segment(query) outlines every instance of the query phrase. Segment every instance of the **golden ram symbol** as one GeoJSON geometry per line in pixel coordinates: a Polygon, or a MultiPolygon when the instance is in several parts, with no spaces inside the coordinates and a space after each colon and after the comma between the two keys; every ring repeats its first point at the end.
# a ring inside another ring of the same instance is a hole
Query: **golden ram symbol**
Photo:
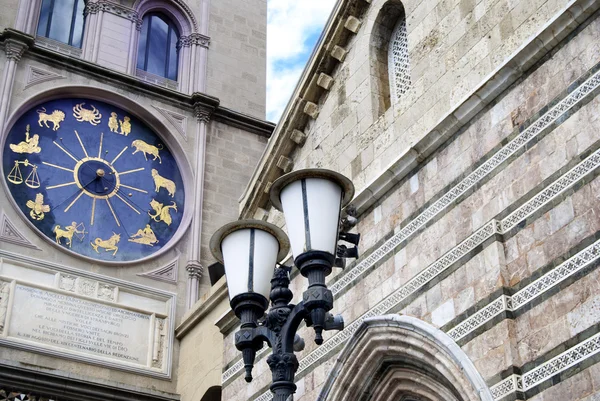
{"type": "Polygon", "coordinates": [[[141,140],[134,140],[132,143],[132,148],[133,146],[136,150],[131,154],[135,154],[139,152],[142,152],[147,162],[147,153],[154,157],[153,162],[158,158],[160,164],[163,163],[158,152],[163,149],[162,144],[155,146],[149,144],[141,140]]]}
{"type": "Polygon", "coordinates": [[[39,116],[38,125],[43,128],[42,121],[46,127],[46,128],[50,128],[47,121],[53,122],[53,131],[57,131],[60,127],[60,123],[65,120],[65,113],[60,110],[54,110],[51,115],[46,113],[46,109],[43,107],[37,111],[39,116]]]}
{"type": "Polygon", "coordinates": [[[171,197],[174,197],[176,189],[176,185],[173,181],[163,177],[159,175],[158,171],[156,169],[152,169],[151,172],[155,185],[155,191],[158,193],[161,188],[165,188],[168,192],[171,197]]]}
{"type": "Polygon", "coordinates": [[[90,243],[93,249],[99,254],[98,248],[104,248],[107,252],[114,251],[112,256],[115,256],[118,250],[117,244],[120,240],[120,234],[113,233],[113,235],[107,240],[103,240],[100,238],[96,238],[93,243],[91,241],[90,243]]]}
{"type": "Polygon", "coordinates": [[[98,109],[91,105],[92,109],[91,110],[83,108],[84,103],[80,103],[73,107],[73,115],[77,121],[82,122],[88,122],[95,126],[101,123],[101,119],[102,115],[98,110],[98,109]]]}

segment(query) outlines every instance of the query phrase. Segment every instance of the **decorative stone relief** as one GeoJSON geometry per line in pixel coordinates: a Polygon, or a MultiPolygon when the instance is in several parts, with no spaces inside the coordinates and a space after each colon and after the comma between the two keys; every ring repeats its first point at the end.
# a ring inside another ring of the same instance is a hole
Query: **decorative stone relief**
{"type": "Polygon", "coordinates": [[[40,250],[40,249],[32,243],[21,233],[3,212],[0,223],[0,240],[5,242],[33,249],[40,250]]]}
{"type": "Polygon", "coordinates": [[[140,273],[136,275],[146,277],[153,279],[161,281],[165,281],[171,283],[177,283],[178,275],[178,258],[177,258],[170,262],[166,265],[145,273],[140,273]]]}
{"type": "Polygon", "coordinates": [[[117,287],[110,285],[102,283],[98,285],[98,298],[101,299],[108,301],[115,301],[116,299],[116,295],[117,287]]]}
{"type": "Polygon", "coordinates": [[[76,290],[76,286],[77,276],[67,275],[60,274],[59,284],[59,288],[63,290],[71,292],[75,292],[76,290]]]}
{"type": "Polygon", "coordinates": [[[187,136],[186,132],[187,126],[187,117],[181,114],[168,110],[156,106],[152,106],[157,110],[170,122],[183,137],[187,140],[187,136]]]}
{"type": "Polygon", "coordinates": [[[46,82],[52,80],[60,79],[64,79],[65,77],[61,75],[30,65],[29,64],[28,68],[26,85],[25,85],[24,89],[28,89],[30,87],[40,83],[46,82]]]}
{"type": "Polygon", "coordinates": [[[162,368],[163,360],[163,354],[165,345],[166,325],[167,327],[166,320],[158,318],[155,321],[155,330],[154,337],[153,352],[152,367],[157,368],[162,368]]]}
{"type": "Polygon", "coordinates": [[[517,392],[524,392],[537,386],[549,379],[582,362],[592,357],[600,352],[600,333],[599,333],[583,341],[557,356],[542,364],[528,371],[521,375],[513,375],[492,386],[490,389],[496,401],[511,394],[517,392]]]}
{"type": "Polygon", "coordinates": [[[83,279],[80,278],[78,281],[77,292],[80,294],[85,295],[90,297],[94,297],[96,296],[96,292],[97,282],[91,280],[83,279]]]}
{"type": "Polygon", "coordinates": [[[3,333],[4,328],[6,323],[6,319],[8,311],[8,303],[10,296],[10,290],[11,290],[9,282],[0,281],[0,333],[3,333]]]}

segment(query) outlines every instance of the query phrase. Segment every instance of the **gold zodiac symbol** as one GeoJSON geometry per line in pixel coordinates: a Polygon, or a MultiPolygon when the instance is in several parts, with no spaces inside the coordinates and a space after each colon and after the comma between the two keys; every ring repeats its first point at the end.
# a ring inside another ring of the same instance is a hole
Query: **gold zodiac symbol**
{"type": "Polygon", "coordinates": [[[14,165],[7,176],[8,181],[14,184],[18,185],[24,182],[22,174],[19,165],[23,165],[26,167],[31,167],[31,172],[27,176],[25,180],[26,185],[31,188],[40,188],[40,182],[39,177],[37,171],[37,166],[31,163],[26,159],[24,161],[20,161],[16,160],[14,165]]]}
{"type": "Polygon", "coordinates": [[[41,128],[42,126],[42,121],[47,128],[51,128],[48,125],[48,121],[53,122],[53,131],[57,131],[60,127],[60,123],[65,120],[65,113],[60,110],[54,110],[51,115],[46,113],[46,109],[43,107],[37,111],[39,118],[38,123],[41,128]]]}
{"type": "Polygon", "coordinates": [[[30,200],[26,202],[26,206],[31,209],[30,214],[31,218],[40,221],[44,219],[45,213],[49,213],[50,209],[49,205],[44,205],[44,198],[43,194],[39,193],[36,196],[35,201],[30,200]]]}
{"type": "Polygon", "coordinates": [[[167,225],[171,225],[172,221],[172,218],[170,214],[170,208],[177,212],[177,205],[173,200],[172,205],[165,206],[152,198],[150,203],[151,208],[154,210],[155,214],[153,216],[149,211],[148,214],[154,221],[158,222],[162,221],[166,223],[167,225]]]}
{"type": "Polygon", "coordinates": [[[129,241],[141,244],[152,246],[159,242],[149,224],[147,224],[144,229],[139,229],[135,234],[130,237],[129,241]]]}
{"type": "Polygon", "coordinates": [[[101,119],[102,115],[93,105],[91,105],[92,109],[91,110],[83,108],[84,102],[73,107],[73,115],[77,121],[82,122],[88,122],[95,126],[101,123],[101,119]]]}
{"type": "Polygon", "coordinates": [[[115,256],[118,250],[117,244],[120,240],[120,234],[113,233],[113,235],[107,240],[103,240],[100,238],[96,238],[93,243],[91,241],[90,243],[93,249],[99,254],[98,248],[104,248],[107,252],[114,251],[112,256],[115,256]]]}
{"type": "Polygon", "coordinates": [[[155,185],[155,191],[158,193],[160,189],[164,187],[168,192],[171,197],[174,197],[176,189],[176,185],[173,181],[163,177],[159,175],[158,171],[156,169],[152,169],[151,172],[155,185]]]}
{"type": "Polygon", "coordinates": [[[135,154],[139,152],[142,152],[147,162],[147,154],[154,156],[154,162],[158,157],[159,163],[163,163],[158,152],[163,149],[162,144],[155,146],[149,144],[141,140],[134,140],[132,143],[132,148],[133,146],[136,150],[131,154],[135,154]]]}
{"type": "Polygon", "coordinates": [[[30,154],[34,153],[38,153],[41,151],[41,147],[38,146],[39,142],[39,135],[35,134],[31,137],[29,136],[30,132],[30,125],[26,126],[25,140],[17,144],[10,144],[10,148],[13,152],[18,153],[26,153],[30,154]]]}
{"type": "Polygon", "coordinates": [[[74,220],[70,225],[65,227],[65,229],[61,229],[60,225],[56,225],[53,230],[55,234],[55,239],[57,244],[61,245],[61,239],[66,238],[66,245],[71,249],[73,234],[79,234],[82,236],[78,238],[82,241],[85,234],[86,234],[84,225],[81,223],[77,224],[74,220]]]}
{"type": "Polygon", "coordinates": [[[131,132],[131,128],[130,117],[126,116],[125,115],[124,120],[125,121],[119,120],[120,126],[120,134],[122,135],[129,136],[127,135],[131,132]]]}
{"type": "Polygon", "coordinates": [[[117,113],[113,112],[111,112],[111,117],[110,117],[108,122],[108,126],[111,132],[118,133],[119,124],[118,122],[117,113]]]}

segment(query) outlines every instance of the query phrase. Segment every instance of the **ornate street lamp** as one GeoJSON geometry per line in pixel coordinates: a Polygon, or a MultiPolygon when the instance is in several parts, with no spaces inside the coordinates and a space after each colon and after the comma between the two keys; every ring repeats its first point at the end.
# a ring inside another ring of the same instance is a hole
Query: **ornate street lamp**
{"type": "Polygon", "coordinates": [[[274,395],[274,401],[286,401],[295,391],[294,376],[298,368],[298,360],[293,352],[303,349],[303,341],[295,334],[302,321],[315,330],[315,342],[320,345],[323,341],[322,330],[342,330],[344,325],[341,315],[334,316],[329,312],[333,307],[333,295],[325,283],[325,279],[331,272],[333,266],[342,265],[338,258],[357,257],[356,249],[337,244],[340,239],[357,245],[359,240],[359,234],[339,233],[341,209],[353,198],[354,190],[351,181],[336,172],[320,169],[306,169],[286,174],[273,183],[270,192],[271,201],[276,208],[283,211],[290,239],[277,226],[261,221],[248,220],[230,223],[219,229],[211,238],[210,246],[214,256],[224,264],[229,290],[230,304],[234,312],[241,319],[241,328],[235,335],[235,347],[242,352],[246,373],[245,380],[250,383],[256,352],[266,342],[274,350],[267,360],[272,373],[273,382],[270,388],[274,395]],[[288,254],[290,243],[295,264],[302,275],[308,279],[308,288],[303,294],[303,300],[297,305],[290,304],[293,294],[289,288],[291,268],[281,265],[274,267],[288,254]],[[267,295],[271,299],[272,307],[263,319],[268,306],[267,295]],[[269,293],[269,280],[272,288],[269,293]]]}

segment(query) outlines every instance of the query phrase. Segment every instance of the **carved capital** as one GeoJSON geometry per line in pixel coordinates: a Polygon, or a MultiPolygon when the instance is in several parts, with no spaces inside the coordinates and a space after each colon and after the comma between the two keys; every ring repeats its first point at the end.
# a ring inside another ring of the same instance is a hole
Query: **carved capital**
{"type": "Polygon", "coordinates": [[[22,56],[28,48],[28,45],[20,41],[12,39],[8,39],[5,43],[5,50],[6,56],[9,60],[11,59],[16,61],[16,62],[20,61],[22,56]]]}
{"type": "Polygon", "coordinates": [[[189,35],[189,36],[191,43],[191,44],[196,45],[200,45],[200,46],[208,48],[210,44],[210,37],[197,33],[193,33],[189,35]]]}
{"type": "Polygon", "coordinates": [[[121,17],[137,23],[137,21],[139,18],[137,11],[128,7],[118,4],[112,2],[108,0],[98,0],[97,4],[99,5],[99,10],[117,15],[121,17]]]}
{"type": "Polygon", "coordinates": [[[188,273],[189,278],[193,278],[200,279],[202,276],[204,268],[203,267],[200,263],[199,261],[188,261],[188,263],[186,267],[186,270],[188,273]]]}
{"type": "Polygon", "coordinates": [[[203,105],[196,105],[194,108],[194,112],[195,116],[198,121],[198,122],[202,122],[206,123],[210,122],[211,117],[214,110],[207,107],[203,105]]]}
{"type": "Polygon", "coordinates": [[[137,18],[135,21],[136,26],[136,30],[139,32],[141,32],[142,27],[143,23],[143,19],[141,18],[137,18]]]}
{"type": "Polygon", "coordinates": [[[97,3],[88,3],[84,9],[84,16],[90,15],[91,14],[95,14],[99,12],[100,10],[100,5],[97,3]]]}

